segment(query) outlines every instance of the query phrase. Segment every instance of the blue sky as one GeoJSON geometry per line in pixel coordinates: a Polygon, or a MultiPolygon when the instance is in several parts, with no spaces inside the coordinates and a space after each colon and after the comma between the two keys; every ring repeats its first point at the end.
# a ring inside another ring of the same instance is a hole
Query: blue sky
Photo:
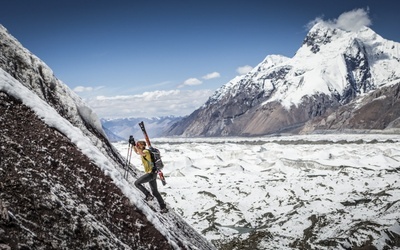
{"type": "Polygon", "coordinates": [[[97,113],[99,117],[148,117],[168,115],[187,115],[203,104],[215,90],[236,76],[257,65],[268,55],[277,54],[292,57],[300,46],[308,31],[307,24],[316,19],[335,20],[343,13],[358,9],[364,9],[371,23],[370,27],[384,38],[400,42],[400,17],[398,13],[399,5],[396,1],[383,0],[379,1],[357,0],[317,1],[312,0],[294,1],[276,1],[254,0],[240,1],[196,0],[176,1],[80,0],[58,1],[52,0],[0,0],[0,23],[28,49],[44,61],[53,71],[55,75],[83,98],[97,113]]]}

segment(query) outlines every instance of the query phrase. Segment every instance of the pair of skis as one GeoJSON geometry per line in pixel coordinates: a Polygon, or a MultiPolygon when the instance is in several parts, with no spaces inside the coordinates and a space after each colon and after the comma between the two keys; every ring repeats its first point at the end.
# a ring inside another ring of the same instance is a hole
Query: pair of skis
{"type": "MultiPolygon", "coordinates": [[[[125,180],[127,177],[127,172],[129,168],[132,154],[132,147],[135,146],[136,143],[132,135],[129,137],[128,154],[126,160],[126,166],[124,176],[125,180]]],[[[144,122],[143,121],[139,123],[139,125],[144,135],[145,139],[146,142],[149,148],[151,147],[151,143],[148,135],[144,125],[144,122]]],[[[159,170],[158,168],[157,173],[163,185],[166,185],[166,180],[160,168],[159,170]]]]}

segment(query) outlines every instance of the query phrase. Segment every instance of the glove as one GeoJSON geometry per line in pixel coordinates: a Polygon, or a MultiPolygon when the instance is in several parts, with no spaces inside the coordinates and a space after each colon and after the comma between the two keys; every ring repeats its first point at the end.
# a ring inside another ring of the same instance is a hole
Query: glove
{"type": "Polygon", "coordinates": [[[157,173],[157,171],[158,171],[156,167],[154,166],[152,169],[152,173],[157,173]]]}
{"type": "Polygon", "coordinates": [[[129,144],[135,145],[135,141],[133,137],[134,136],[130,136],[129,140],[129,144]]]}

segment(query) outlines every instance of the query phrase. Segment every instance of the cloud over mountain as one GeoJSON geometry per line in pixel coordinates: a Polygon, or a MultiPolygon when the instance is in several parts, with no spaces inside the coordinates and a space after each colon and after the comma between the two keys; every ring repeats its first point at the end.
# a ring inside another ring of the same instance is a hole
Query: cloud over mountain
{"type": "Polygon", "coordinates": [[[369,11],[364,9],[354,9],[354,10],[347,12],[342,13],[337,19],[331,20],[326,20],[326,21],[321,17],[319,17],[312,21],[307,25],[308,29],[309,29],[317,23],[319,22],[323,22],[324,23],[328,26],[332,28],[338,28],[347,31],[357,31],[361,28],[365,26],[367,27],[371,26],[372,22],[368,14],[369,11]]]}

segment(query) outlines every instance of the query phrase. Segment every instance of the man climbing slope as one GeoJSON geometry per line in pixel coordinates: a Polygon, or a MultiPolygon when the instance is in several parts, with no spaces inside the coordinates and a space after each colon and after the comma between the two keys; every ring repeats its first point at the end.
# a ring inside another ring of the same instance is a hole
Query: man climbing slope
{"type": "Polygon", "coordinates": [[[145,174],[136,180],[134,184],[140,190],[145,194],[145,199],[148,201],[152,200],[154,195],[157,200],[160,206],[160,212],[163,213],[169,212],[161,195],[158,190],[157,185],[157,174],[156,169],[153,164],[150,151],[146,147],[146,141],[138,141],[133,147],[136,154],[140,155],[145,172],[145,174]],[[148,182],[149,183],[153,196],[150,193],[143,185],[143,184],[148,182]]]}

